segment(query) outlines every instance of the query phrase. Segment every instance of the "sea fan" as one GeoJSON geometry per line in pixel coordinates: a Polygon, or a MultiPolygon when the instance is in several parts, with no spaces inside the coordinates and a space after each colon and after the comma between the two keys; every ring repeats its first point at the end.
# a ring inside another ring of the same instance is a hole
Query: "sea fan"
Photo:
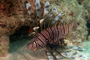
{"type": "Polygon", "coordinates": [[[29,35],[33,34],[33,38],[29,44],[28,47],[29,49],[35,52],[35,51],[40,49],[41,48],[46,48],[46,55],[48,56],[49,60],[59,60],[67,58],[74,60],[84,60],[88,58],[82,55],[78,53],[80,53],[81,52],[75,50],[85,50],[80,47],[68,46],[65,44],[63,37],[64,38],[67,33],[69,33],[73,26],[73,22],[66,23],[63,17],[62,17],[64,13],[65,12],[58,13],[56,8],[55,6],[52,10],[50,7],[50,3],[46,1],[45,5],[39,2],[41,1],[37,0],[36,1],[36,3],[35,8],[36,8],[34,13],[31,12],[32,6],[33,5],[30,5],[26,0],[25,2],[25,6],[27,10],[27,12],[31,18],[31,20],[33,24],[32,29],[33,27],[32,33],[29,35]]]}

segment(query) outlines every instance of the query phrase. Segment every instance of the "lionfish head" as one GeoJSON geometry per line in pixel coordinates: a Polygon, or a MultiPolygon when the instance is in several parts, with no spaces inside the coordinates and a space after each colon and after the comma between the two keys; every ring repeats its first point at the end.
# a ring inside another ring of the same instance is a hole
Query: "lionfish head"
{"type": "Polygon", "coordinates": [[[35,39],[32,39],[30,43],[29,42],[28,47],[32,52],[33,50],[33,52],[37,50],[36,42],[34,41],[37,39],[33,38],[35,39]]]}

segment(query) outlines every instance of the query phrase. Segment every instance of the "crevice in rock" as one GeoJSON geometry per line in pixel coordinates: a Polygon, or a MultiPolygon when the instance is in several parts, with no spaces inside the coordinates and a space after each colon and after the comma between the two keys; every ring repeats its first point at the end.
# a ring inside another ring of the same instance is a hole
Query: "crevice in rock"
{"type": "Polygon", "coordinates": [[[24,26],[20,27],[20,28],[16,30],[14,34],[10,35],[10,42],[15,42],[16,38],[28,37],[30,27],[28,26],[24,26]]]}
{"type": "Polygon", "coordinates": [[[86,27],[87,25],[88,31],[87,40],[88,38],[88,37],[90,34],[90,23],[87,22],[86,27]]]}

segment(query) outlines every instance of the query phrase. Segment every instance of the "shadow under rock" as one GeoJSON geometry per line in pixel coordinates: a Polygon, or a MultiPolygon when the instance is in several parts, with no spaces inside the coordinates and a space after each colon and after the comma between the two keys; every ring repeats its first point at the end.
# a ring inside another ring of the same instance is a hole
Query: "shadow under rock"
{"type": "Polygon", "coordinates": [[[22,47],[26,45],[27,45],[30,40],[30,37],[17,37],[13,38],[13,42],[11,38],[10,39],[9,49],[9,53],[11,53],[15,52],[22,47]]]}

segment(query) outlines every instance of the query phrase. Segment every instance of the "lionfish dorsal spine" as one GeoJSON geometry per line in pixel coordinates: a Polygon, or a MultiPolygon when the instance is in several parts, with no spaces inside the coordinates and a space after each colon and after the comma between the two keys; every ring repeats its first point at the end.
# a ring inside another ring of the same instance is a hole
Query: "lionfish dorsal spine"
{"type": "Polygon", "coordinates": [[[55,21],[59,20],[60,16],[64,13],[62,12],[57,15],[59,16],[56,16],[55,21]]]}
{"type": "Polygon", "coordinates": [[[62,12],[58,14],[52,22],[54,25],[60,18],[60,16],[64,13],[62,12]]]}
{"type": "Polygon", "coordinates": [[[40,2],[39,0],[36,0],[36,12],[37,16],[40,16],[41,14],[41,10],[40,12],[41,7],[40,2]]]}
{"type": "Polygon", "coordinates": [[[44,12],[43,16],[48,14],[50,10],[50,3],[47,1],[46,1],[44,9],[44,12]]]}
{"type": "Polygon", "coordinates": [[[51,18],[52,17],[54,12],[57,12],[56,5],[52,10],[49,17],[51,18]]]}
{"type": "Polygon", "coordinates": [[[31,15],[31,14],[30,10],[31,6],[26,0],[25,5],[25,6],[27,10],[29,15],[31,15]]]}

